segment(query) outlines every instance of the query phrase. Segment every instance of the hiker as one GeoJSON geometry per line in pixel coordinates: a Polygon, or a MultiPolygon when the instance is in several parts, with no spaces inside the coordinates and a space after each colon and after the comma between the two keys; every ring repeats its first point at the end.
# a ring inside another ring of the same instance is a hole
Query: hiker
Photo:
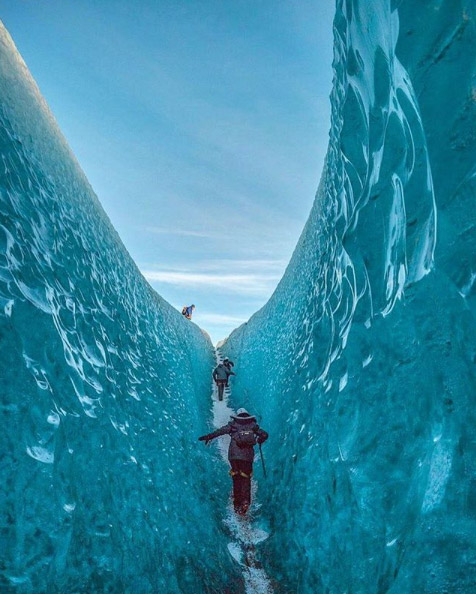
{"type": "Polygon", "coordinates": [[[193,304],[189,306],[184,306],[182,310],[182,315],[186,317],[187,319],[191,320],[192,318],[192,314],[195,308],[195,305],[193,304]]]}
{"type": "Polygon", "coordinates": [[[254,455],[254,446],[265,442],[268,438],[268,433],[259,427],[254,416],[249,414],[245,408],[239,408],[236,415],[231,415],[232,420],[226,425],[207,435],[199,437],[199,441],[205,441],[207,445],[213,439],[222,435],[230,435],[231,437],[228,453],[228,457],[231,467],[230,474],[233,481],[233,495],[235,512],[241,515],[245,515],[251,503],[251,483],[254,455]]]}
{"type": "Polygon", "coordinates": [[[236,375],[232,370],[231,368],[234,367],[234,362],[230,360],[230,359],[226,357],[227,358],[223,359],[223,365],[225,366],[229,373],[228,375],[227,382],[224,387],[228,387],[228,380],[230,375],[236,375]]]}
{"type": "Polygon", "coordinates": [[[223,399],[224,388],[228,385],[228,379],[230,375],[237,375],[233,372],[228,370],[228,369],[223,363],[219,363],[214,370],[212,375],[215,382],[218,388],[218,398],[221,402],[223,399]]]}
{"type": "Polygon", "coordinates": [[[231,368],[234,367],[234,362],[232,361],[227,357],[226,356],[223,360],[223,365],[227,368],[230,373],[231,375],[232,373],[231,368]]]}

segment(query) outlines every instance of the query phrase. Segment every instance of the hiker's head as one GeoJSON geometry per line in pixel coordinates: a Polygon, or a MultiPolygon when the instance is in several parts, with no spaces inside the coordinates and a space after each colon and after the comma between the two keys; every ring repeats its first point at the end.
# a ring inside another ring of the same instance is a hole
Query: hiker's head
{"type": "Polygon", "coordinates": [[[195,305],[193,304],[191,305],[192,309],[195,309],[195,305]]]}
{"type": "Polygon", "coordinates": [[[229,357],[228,359],[227,357],[223,359],[223,363],[225,363],[229,362],[229,357]]]}
{"type": "Polygon", "coordinates": [[[236,414],[232,414],[231,417],[240,423],[246,423],[257,420],[255,416],[248,413],[248,411],[244,408],[239,408],[236,414]]]}

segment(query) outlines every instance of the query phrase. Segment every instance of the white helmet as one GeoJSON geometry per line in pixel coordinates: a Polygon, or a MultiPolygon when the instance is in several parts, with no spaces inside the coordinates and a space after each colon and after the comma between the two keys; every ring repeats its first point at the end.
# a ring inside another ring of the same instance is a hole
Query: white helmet
{"type": "Polygon", "coordinates": [[[244,408],[239,408],[237,411],[236,415],[232,415],[230,416],[234,419],[247,420],[254,420],[257,418],[253,415],[250,415],[246,409],[244,408]]]}

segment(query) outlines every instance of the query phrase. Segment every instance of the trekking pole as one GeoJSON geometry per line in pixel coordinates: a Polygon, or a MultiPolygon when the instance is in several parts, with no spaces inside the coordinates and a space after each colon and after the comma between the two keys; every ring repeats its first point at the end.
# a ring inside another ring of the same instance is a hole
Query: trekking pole
{"type": "Polygon", "coordinates": [[[259,444],[259,448],[262,465],[264,476],[266,479],[267,477],[267,476],[265,464],[263,455],[262,450],[262,444],[259,444]]]}

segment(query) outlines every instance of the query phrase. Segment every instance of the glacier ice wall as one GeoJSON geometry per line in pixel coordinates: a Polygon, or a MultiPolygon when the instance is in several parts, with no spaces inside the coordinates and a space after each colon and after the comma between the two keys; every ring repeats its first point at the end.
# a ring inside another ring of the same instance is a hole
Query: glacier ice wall
{"type": "Polygon", "coordinates": [[[204,411],[209,409],[210,375],[214,354],[210,341],[150,288],[138,271],[101,208],[3,25],[0,30],[0,343],[1,429],[0,546],[0,590],[20,592],[222,592],[223,581],[235,580],[215,503],[223,498],[211,485],[223,490],[228,484],[209,456],[196,448],[195,437],[207,430],[204,411]]]}
{"type": "Polygon", "coordinates": [[[260,489],[264,514],[272,527],[272,537],[266,542],[268,573],[280,581],[284,591],[342,593],[471,593],[476,589],[476,327],[475,320],[476,272],[476,226],[475,159],[476,155],[475,4],[466,0],[374,1],[338,0],[334,25],[335,43],[330,140],[326,163],[312,212],[282,281],[266,306],[232,334],[221,350],[236,361],[235,405],[247,405],[260,414],[271,435],[265,449],[271,477],[260,489]]]}

